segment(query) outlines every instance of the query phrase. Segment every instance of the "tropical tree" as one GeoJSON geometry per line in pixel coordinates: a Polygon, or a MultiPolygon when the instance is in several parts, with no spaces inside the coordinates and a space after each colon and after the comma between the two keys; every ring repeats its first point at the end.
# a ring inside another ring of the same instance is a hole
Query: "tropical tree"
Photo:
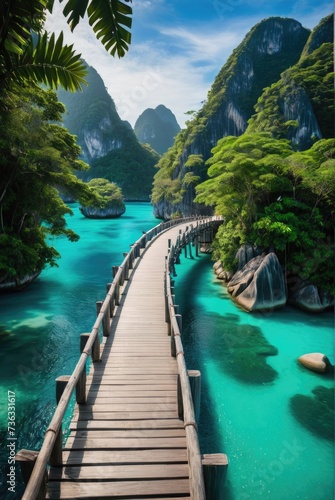
{"type": "MultiPolygon", "coordinates": [[[[65,108],[58,102],[56,94],[51,90],[43,90],[37,85],[42,84],[54,90],[60,86],[72,91],[80,89],[85,82],[86,67],[72,46],[64,45],[62,32],[57,39],[54,34],[48,35],[43,28],[47,11],[52,11],[54,0],[3,0],[0,4],[0,234],[0,288],[21,284],[37,275],[47,264],[55,265],[59,254],[50,243],[50,238],[63,235],[74,242],[79,237],[67,227],[65,215],[73,213],[60,197],[59,192],[87,204],[98,200],[93,191],[75,176],[76,171],[88,168],[79,158],[80,149],[76,144],[76,138],[54,122],[60,122],[65,108]]],[[[127,3],[117,0],[67,0],[63,11],[72,30],[76,27],[82,17],[87,13],[90,25],[105,48],[113,55],[124,56],[130,42],[131,9],[127,3]]]]}
{"type": "Polygon", "coordinates": [[[117,208],[124,208],[124,205],[122,191],[120,187],[104,178],[93,178],[88,184],[89,188],[97,194],[97,206],[104,209],[110,206],[117,208]]]}
{"type": "Polygon", "coordinates": [[[246,243],[259,246],[265,250],[275,251],[287,271],[297,274],[302,278],[309,280],[323,289],[334,293],[332,248],[331,244],[334,228],[335,176],[335,139],[326,139],[318,141],[309,150],[296,153],[286,139],[275,139],[268,133],[246,133],[239,137],[224,137],[212,151],[213,155],[207,162],[209,179],[196,187],[197,196],[195,201],[215,207],[215,211],[224,216],[224,224],[219,228],[214,246],[214,257],[223,261],[226,268],[232,271],[236,269],[235,255],[239,247],[246,243]]]}
{"type": "Polygon", "coordinates": [[[54,266],[59,255],[52,245],[52,238],[62,235],[75,242],[79,236],[67,227],[65,215],[73,213],[59,195],[59,191],[73,199],[79,199],[89,203],[94,202],[95,197],[86,184],[76,177],[75,172],[89,167],[78,158],[81,149],[77,146],[75,136],[70,135],[67,129],[53,122],[60,120],[64,108],[52,90],[46,91],[34,87],[30,89],[23,89],[19,95],[15,94],[11,96],[11,112],[0,114],[0,245],[1,249],[0,264],[0,285],[6,289],[8,283],[21,283],[26,277],[38,274],[47,264],[54,266]]]}
{"type": "MultiPolygon", "coordinates": [[[[16,2],[8,0],[3,0],[0,5],[0,87],[11,85],[15,82],[43,83],[55,89],[60,85],[66,89],[71,90],[79,90],[84,82],[85,68],[79,54],[75,54],[73,46],[64,45],[62,32],[57,39],[53,33],[50,37],[42,30],[47,12],[52,12],[54,0],[20,0],[16,2]]],[[[131,39],[131,8],[128,4],[131,0],[122,1],[118,0],[67,0],[63,12],[72,31],[76,28],[80,20],[87,13],[90,24],[97,37],[109,53],[122,57],[128,49],[131,39]]]]}

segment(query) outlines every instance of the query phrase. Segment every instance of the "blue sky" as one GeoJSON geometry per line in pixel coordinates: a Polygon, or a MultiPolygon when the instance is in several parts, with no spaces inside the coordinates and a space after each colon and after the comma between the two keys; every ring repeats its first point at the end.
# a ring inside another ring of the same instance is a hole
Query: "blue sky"
{"type": "Polygon", "coordinates": [[[56,0],[53,15],[47,17],[46,30],[58,33],[63,30],[67,43],[72,43],[85,60],[98,71],[117,107],[120,117],[134,125],[137,118],[148,107],[154,108],[161,103],[171,109],[181,127],[189,117],[184,113],[191,110],[198,110],[207,96],[215,77],[231,53],[255,24],[268,17],[277,16],[294,18],[310,30],[317,25],[322,18],[333,12],[333,2],[326,0],[209,0],[133,0],[133,21],[131,49],[123,59],[112,58],[95,38],[93,33],[85,20],[80,23],[72,35],[61,12],[65,2],[60,6],[56,0]]]}

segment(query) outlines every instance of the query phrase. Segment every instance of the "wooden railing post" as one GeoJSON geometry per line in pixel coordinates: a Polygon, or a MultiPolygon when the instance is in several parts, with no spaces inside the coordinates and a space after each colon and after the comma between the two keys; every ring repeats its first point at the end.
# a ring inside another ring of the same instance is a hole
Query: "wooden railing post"
{"type": "Polygon", "coordinates": [[[145,231],[142,231],[143,235],[142,239],[141,240],[141,248],[143,248],[143,250],[146,246],[147,236],[145,231]]]}
{"type": "MultiPolygon", "coordinates": [[[[62,426],[61,424],[50,456],[50,465],[52,466],[59,467],[63,465],[62,452],[62,439],[63,435],[62,430],[62,426]]],[[[71,376],[61,376],[56,379],[56,401],[58,405],[65,388],[71,376]]]]}
{"type": "Polygon", "coordinates": [[[194,409],[195,419],[198,424],[199,421],[200,412],[201,404],[201,372],[198,370],[188,370],[188,374],[191,391],[193,404],[194,409]]]}
{"type": "MultiPolygon", "coordinates": [[[[198,370],[188,370],[187,373],[189,380],[192,398],[194,410],[195,418],[196,422],[198,422],[200,413],[201,395],[201,372],[198,370]]],[[[178,415],[179,419],[183,420],[184,418],[183,403],[181,390],[180,379],[178,374],[177,385],[177,391],[178,411],[178,415]]]]}
{"type": "MultiPolygon", "coordinates": [[[[110,308],[107,308],[104,313],[103,319],[102,321],[103,335],[104,337],[108,337],[110,333],[110,308]]],[[[100,312],[103,304],[103,301],[97,301],[96,304],[97,315],[99,315],[100,312]]]]}
{"type": "MultiPolygon", "coordinates": [[[[115,303],[115,293],[111,296],[110,301],[110,317],[113,317],[114,313],[115,303]]],[[[107,283],[106,287],[107,293],[109,293],[111,286],[112,288],[112,283],[107,283]]]]}
{"type": "MultiPolygon", "coordinates": [[[[26,485],[27,485],[29,481],[34,468],[35,463],[39,453],[40,452],[31,450],[22,449],[15,455],[15,461],[19,463],[23,479],[26,485]]],[[[44,474],[38,494],[35,500],[44,500],[46,496],[46,488],[48,477],[47,469],[45,469],[44,474]]]]}
{"type": "Polygon", "coordinates": [[[65,375],[63,376],[57,377],[56,382],[56,398],[57,406],[66,386],[70,378],[70,376],[69,375],[65,375]]]}
{"type": "MultiPolygon", "coordinates": [[[[76,400],[78,404],[85,404],[86,402],[86,362],[83,369],[84,370],[82,370],[77,382],[76,387],[76,400]]],[[[89,336],[89,334],[85,333],[80,335],[80,350],[81,354],[84,351],[87,340],[89,336]]]]}
{"type": "Polygon", "coordinates": [[[219,500],[224,498],[224,485],[226,477],[228,464],[228,460],[227,455],[221,453],[217,454],[208,454],[202,455],[202,461],[204,480],[206,496],[206,500],[219,500]]]}
{"type": "Polygon", "coordinates": [[[129,264],[129,260],[128,253],[124,252],[123,255],[126,261],[124,267],[124,280],[128,280],[129,278],[129,271],[130,267],[129,264]],[[125,258],[128,257],[127,259],[125,258]]]}
{"type": "Polygon", "coordinates": [[[170,349],[171,347],[171,356],[175,358],[176,356],[176,351],[175,338],[175,334],[173,328],[172,329],[171,327],[170,349]]]}
{"type": "MultiPolygon", "coordinates": [[[[116,305],[120,305],[120,283],[118,282],[116,283],[115,284],[115,303],[116,305]]],[[[118,271],[119,267],[120,266],[113,266],[112,270],[113,272],[114,279],[118,271]]]]}
{"type": "Polygon", "coordinates": [[[194,240],[195,248],[196,257],[200,256],[199,255],[199,241],[198,232],[194,240]]]}

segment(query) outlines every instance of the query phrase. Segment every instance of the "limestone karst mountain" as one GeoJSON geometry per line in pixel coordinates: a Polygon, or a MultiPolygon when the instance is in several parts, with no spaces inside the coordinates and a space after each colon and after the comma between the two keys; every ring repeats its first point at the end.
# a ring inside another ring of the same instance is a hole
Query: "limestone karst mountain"
{"type": "Polygon", "coordinates": [[[148,107],[138,118],[135,124],[134,129],[136,136],[141,143],[148,143],[156,151],[161,154],[165,153],[173,144],[175,137],[180,130],[180,126],[178,124],[175,116],[170,109],[161,104],[154,109],[148,107]]]}
{"type": "Polygon", "coordinates": [[[217,76],[208,94],[208,99],[192,120],[187,124],[187,128],[179,133],[173,146],[163,157],[158,164],[159,170],[155,176],[152,198],[155,214],[158,218],[168,218],[177,213],[188,215],[196,213],[208,213],[208,207],[194,203],[196,185],[207,179],[206,159],[210,158],[212,149],[220,138],[230,135],[239,136],[247,130],[249,119],[253,117],[249,126],[254,131],[267,131],[291,139],[297,149],[307,148],[316,140],[322,137],[328,137],[333,129],[333,80],[330,76],[332,69],[332,15],[324,20],[311,32],[294,19],[276,17],[264,20],[254,27],[232,54],[217,76]],[[326,103],[320,105],[320,101],[326,99],[326,103]],[[321,67],[318,61],[321,57],[321,67]]]}
{"type": "Polygon", "coordinates": [[[64,124],[72,134],[77,135],[77,141],[82,149],[82,159],[90,165],[90,170],[84,173],[81,177],[87,181],[93,178],[104,178],[118,185],[127,199],[149,200],[153,177],[155,173],[154,165],[158,162],[159,155],[147,145],[140,144],[133,131],[127,122],[122,121],[117,112],[115,104],[108,92],[102,79],[94,68],[88,66],[87,85],[82,92],[71,93],[60,89],[58,93],[59,100],[65,104],[67,110],[64,116],[64,124]]]}

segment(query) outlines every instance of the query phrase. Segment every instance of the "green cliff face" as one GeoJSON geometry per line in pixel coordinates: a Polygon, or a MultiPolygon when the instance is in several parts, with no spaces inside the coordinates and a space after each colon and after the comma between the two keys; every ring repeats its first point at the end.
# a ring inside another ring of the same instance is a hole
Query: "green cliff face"
{"type": "Polygon", "coordinates": [[[177,122],[174,114],[167,108],[163,105],[159,105],[154,109],[148,108],[140,115],[135,124],[134,130],[137,137],[141,143],[148,144],[156,151],[160,154],[164,153],[173,145],[174,139],[180,130],[180,127],[177,122]]]}
{"type": "Polygon", "coordinates": [[[63,91],[58,92],[59,100],[65,104],[67,111],[64,115],[64,124],[72,134],[77,135],[77,141],[82,150],[82,158],[90,165],[90,169],[80,177],[87,181],[93,178],[100,177],[116,183],[122,190],[124,196],[128,199],[149,200],[153,177],[155,173],[154,166],[157,162],[159,157],[157,153],[148,147],[140,144],[130,126],[121,120],[118,114],[113,100],[108,93],[103,81],[94,68],[88,67],[88,73],[87,78],[88,86],[84,88],[83,92],[71,93],[63,91]]]}
{"type": "Polygon", "coordinates": [[[168,218],[175,212],[187,215],[198,212],[203,213],[207,210],[200,204],[194,202],[196,185],[207,180],[207,167],[205,163],[211,156],[211,151],[220,139],[226,136],[239,136],[247,130],[250,117],[249,132],[270,132],[274,137],[291,139],[294,149],[305,149],[311,146],[314,141],[322,137],[330,137],[332,133],[332,65],[330,59],[332,38],[329,17],[325,20],[311,33],[293,19],[284,19],[278,17],[265,20],[255,26],[247,35],[243,41],[234,51],[217,76],[208,95],[208,99],[204,106],[178,135],[173,146],[158,164],[159,170],[155,177],[152,197],[156,216],[160,218],[168,218]]]}
{"type": "Polygon", "coordinates": [[[253,132],[271,132],[275,138],[288,138],[297,150],[304,150],[310,148],[315,141],[322,138],[330,138],[334,136],[334,116],[333,112],[334,94],[333,84],[334,80],[333,65],[333,16],[327,16],[312,32],[308,40],[298,63],[282,73],[280,80],[265,90],[255,106],[256,113],[249,122],[248,131],[253,132]]]}

